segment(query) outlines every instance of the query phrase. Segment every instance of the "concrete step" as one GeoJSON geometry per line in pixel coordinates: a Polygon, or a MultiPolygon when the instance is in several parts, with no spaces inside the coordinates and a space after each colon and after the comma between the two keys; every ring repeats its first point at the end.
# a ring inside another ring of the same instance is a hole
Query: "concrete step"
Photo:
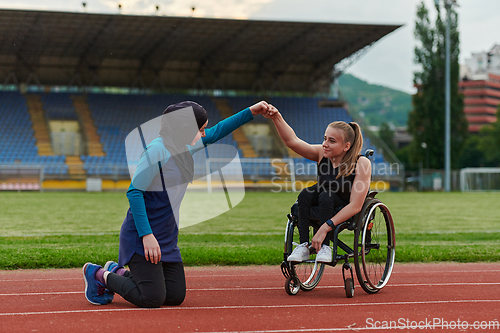
{"type": "Polygon", "coordinates": [[[87,153],[91,156],[105,156],[99,136],[93,120],[91,116],[91,113],[86,100],[86,97],[80,95],[78,96],[72,96],[73,104],[82,126],[84,144],[86,144],[88,148],[88,152],[87,153]]]}
{"type": "MultiPolygon", "coordinates": [[[[241,149],[244,158],[258,157],[253,147],[244,132],[241,127],[232,132],[232,137],[237,143],[238,148],[241,149]]],[[[220,98],[216,98],[214,101],[219,111],[224,118],[227,118],[233,115],[234,113],[226,99],[220,98]]]]}

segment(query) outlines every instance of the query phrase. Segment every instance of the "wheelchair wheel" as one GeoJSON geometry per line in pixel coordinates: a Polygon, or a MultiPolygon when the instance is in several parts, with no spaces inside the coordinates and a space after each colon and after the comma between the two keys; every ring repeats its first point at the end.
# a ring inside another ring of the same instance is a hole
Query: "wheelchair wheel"
{"type": "Polygon", "coordinates": [[[355,234],[354,247],[354,260],[357,278],[364,291],[368,293],[376,293],[386,285],[392,272],[395,256],[395,234],[393,221],[390,213],[387,207],[377,199],[368,197],[362,209],[355,234]]]}
{"type": "MultiPolygon", "coordinates": [[[[314,254],[310,259],[302,262],[290,262],[290,275],[295,278],[301,290],[306,291],[313,290],[318,284],[321,279],[325,265],[324,263],[317,263],[315,260],[314,254]]],[[[291,254],[294,247],[293,243],[297,244],[300,242],[299,237],[299,232],[296,223],[288,223],[287,232],[285,243],[286,253],[291,254]]],[[[312,239],[315,233],[314,229],[311,225],[309,228],[309,239],[312,239]]]]}
{"type": "Polygon", "coordinates": [[[344,282],[344,287],[346,294],[346,295],[348,298],[352,298],[354,295],[354,283],[353,279],[349,277],[350,278],[346,278],[344,282]]]}
{"type": "Polygon", "coordinates": [[[295,295],[299,292],[300,288],[300,286],[295,283],[292,276],[289,276],[286,280],[285,284],[285,288],[286,292],[290,295],[295,295]]]}

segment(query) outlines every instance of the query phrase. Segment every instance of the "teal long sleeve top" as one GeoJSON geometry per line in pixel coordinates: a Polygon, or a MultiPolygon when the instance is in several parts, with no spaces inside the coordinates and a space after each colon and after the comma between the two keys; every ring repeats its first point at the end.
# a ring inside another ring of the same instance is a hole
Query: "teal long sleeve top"
{"type": "MultiPolygon", "coordinates": [[[[153,179],[159,172],[159,168],[154,167],[144,168],[145,172],[140,172],[140,179],[136,179],[138,172],[135,173],[126,195],[129,201],[130,208],[139,237],[153,233],[147,215],[144,197],[145,190],[151,183],[153,179]]],[[[214,143],[233,132],[237,128],[254,119],[253,115],[248,107],[236,114],[221,121],[214,126],[205,130],[205,136],[193,146],[189,148],[192,154],[199,148],[203,148],[210,144],[214,143]]],[[[163,144],[162,138],[158,137],[149,144],[147,148],[150,157],[152,156],[163,165],[168,161],[171,155],[163,144]]],[[[139,166],[147,163],[145,153],[139,162],[139,166]]]]}

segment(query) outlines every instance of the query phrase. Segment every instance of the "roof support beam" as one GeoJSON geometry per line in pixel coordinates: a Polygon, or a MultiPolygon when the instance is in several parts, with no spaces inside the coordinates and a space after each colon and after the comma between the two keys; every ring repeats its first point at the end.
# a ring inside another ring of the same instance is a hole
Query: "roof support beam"
{"type": "MultiPolygon", "coordinates": [[[[94,61],[91,65],[89,58],[92,52],[97,53],[96,50],[97,49],[96,45],[99,40],[105,33],[107,31],[112,28],[111,24],[113,20],[113,16],[110,16],[105,20],[100,28],[94,32],[92,36],[90,36],[90,41],[87,46],[81,54],[79,58],[78,63],[75,69],[75,72],[81,74],[89,69],[94,71],[98,69],[102,61],[102,57],[97,56],[97,61],[94,61]]],[[[93,74],[91,81],[94,81],[93,74]]]]}
{"type": "Polygon", "coordinates": [[[238,90],[263,89],[314,93],[324,91],[335,75],[342,71],[343,63],[336,67],[337,72],[333,72],[335,65],[399,27],[394,25],[374,25],[262,21],[246,20],[139,16],[16,10],[0,10],[0,26],[16,27],[9,29],[0,29],[5,41],[2,56],[4,64],[0,64],[1,81],[13,79],[7,74],[13,71],[17,80],[23,81],[31,74],[30,80],[34,83],[34,73],[43,84],[63,85],[68,84],[130,87],[131,84],[143,87],[160,86],[164,89],[188,89],[194,86],[201,86],[205,89],[223,89],[238,90]]]}

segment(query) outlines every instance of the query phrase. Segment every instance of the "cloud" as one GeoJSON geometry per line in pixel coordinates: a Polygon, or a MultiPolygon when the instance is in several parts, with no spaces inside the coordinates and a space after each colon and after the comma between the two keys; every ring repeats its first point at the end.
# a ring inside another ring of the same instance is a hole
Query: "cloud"
{"type": "Polygon", "coordinates": [[[500,21],[497,14],[500,13],[500,1],[496,0],[488,0],[470,1],[460,1],[460,7],[458,7],[460,36],[461,40],[461,48],[460,61],[463,63],[466,58],[470,58],[472,52],[478,52],[489,51],[494,44],[500,44],[500,21]]]}
{"type": "MultiPolygon", "coordinates": [[[[180,0],[118,0],[122,7],[122,14],[136,14],[151,15],[156,13],[156,6],[158,5],[159,9],[157,14],[171,16],[186,16],[220,18],[248,18],[253,12],[258,10],[264,5],[273,0],[249,0],[245,1],[231,0],[194,0],[190,1],[180,0]],[[195,8],[194,12],[191,8],[195,8]]],[[[117,0],[102,0],[102,3],[111,11],[117,11],[117,0]]]]}
{"type": "MultiPolygon", "coordinates": [[[[413,32],[417,6],[421,0],[275,0],[47,0],[42,2],[38,0],[0,0],[0,8],[8,8],[77,11],[83,11],[81,2],[87,2],[87,12],[118,13],[117,3],[122,3],[122,14],[181,16],[299,21],[349,23],[404,24],[404,26],[378,42],[356,63],[351,66],[348,71],[370,82],[385,85],[413,93],[413,72],[417,68],[413,61],[413,51],[416,43],[413,32]],[[159,4],[159,12],[154,8],[159,4]],[[196,8],[193,13],[192,7],[196,8]]],[[[472,52],[488,51],[495,43],[500,43],[500,38],[497,32],[500,31],[500,21],[497,14],[500,10],[500,0],[458,0],[459,26],[461,37],[461,62],[470,57],[472,52]]],[[[424,0],[432,19],[436,14],[434,7],[434,0],[424,0]]]]}
{"type": "Polygon", "coordinates": [[[0,0],[0,8],[42,10],[71,11],[75,12],[83,11],[82,2],[86,2],[86,11],[93,13],[119,13],[118,4],[122,5],[121,14],[146,15],[153,15],[157,14],[171,16],[186,16],[224,18],[237,18],[246,19],[263,6],[274,0],[192,0],[188,1],[184,0],[69,0],[47,0],[42,2],[38,0],[18,0],[14,1],[0,0]],[[159,12],[155,11],[158,4],[159,12]],[[193,13],[192,7],[196,8],[193,13]]]}
{"type": "MultiPolygon", "coordinates": [[[[413,82],[413,50],[415,44],[413,34],[414,19],[418,0],[405,0],[401,1],[387,0],[372,1],[368,0],[353,0],[349,1],[331,0],[310,0],[306,7],[303,0],[276,0],[264,7],[251,18],[264,18],[286,20],[343,23],[376,24],[398,24],[405,25],[376,43],[367,52],[367,53],[347,69],[347,72],[357,76],[371,83],[380,84],[411,93],[414,93],[413,82]]],[[[433,0],[427,0],[427,2],[433,2],[433,0]]]]}

